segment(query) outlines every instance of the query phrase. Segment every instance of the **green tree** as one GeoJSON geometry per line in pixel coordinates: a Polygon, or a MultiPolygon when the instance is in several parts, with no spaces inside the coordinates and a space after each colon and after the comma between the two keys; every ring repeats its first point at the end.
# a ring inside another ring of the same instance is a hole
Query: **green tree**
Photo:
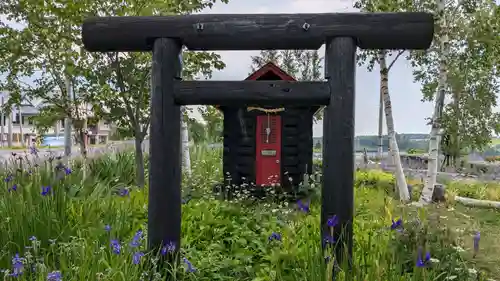
{"type": "Polygon", "coordinates": [[[223,141],[223,113],[218,109],[213,106],[205,106],[198,108],[198,110],[202,117],[205,123],[205,141],[212,143],[217,143],[223,141]]]}
{"type": "MultiPolygon", "coordinates": [[[[281,55],[280,51],[276,50],[262,50],[258,56],[252,56],[251,58],[252,62],[251,67],[251,71],[254,72],[256,71],[263,66],[268,63],[271,62],[277,65],[280,65],[281,59],[281,55]]],[[[288,74],[292,75],[294,74],[290,73],[288,74]]]]}
{"type": "MultiPolygon", "coordinates": [[[[446,32],[448,39],[447,47],[451,50],[446,56],[447,83],[444,91],[451,103],[443,104],[442,114],[439,121],[442,134],[446,139],[446,145],[442,147],[442,153],[447,157],[445,164],[456,166],[460,156],[464,151],[477,150],[482,150],[488,147],[493,133],[499,134],[499,127],[500,115],[493,110],[497,104],[497,97],[500,85],[498,70],[500,63],[500,38],[497,33],[500,28],[500,20],[498,16],[500,8],[494,1],[488,0],[479,1],[463,1],[448,3],[443,15],[446,26],[437,26],[436,31],[436,37],[440,37],[442,32],[446,32]]],[[[427,101],[433,100],[438,88],[438,83],[440,62],[436,58],[440,55],[439,40],[435,40],[428,52],[414,51],[411,56],[415,80],[422,83],[423,99],[427,101]]]]}
{"type": "Polygon", "coordinates": [[[58,121],[63,119],[65,117],[60,113],[62,112],[53,106],[49,105],[41,108],[38,114],[32,117],[31,117],[34,125],[38,134],[43,134],[47,132],[50,128],[54,127],[54,124],[58,121]]]}
{"type": "Polygon", "coordinates": [[[320,150],[322,147],[321,143],[319,142],[317,142],[314,147],[315,149],[320,150]]]}
{"type": "Polygon", "coordinates": [[[7,74],[7,79],[1,85],[3,89],[9,92],[10,97],[5,107],[10,108],[21,103],[25,99],[32,101],[36,100],[49,107],[41,110],[56,113],[60,116],[70,117],[76,130],[82,154],[86,158],[86,149],[84,139],[84,127],[88,106],[86,102],[87,89],[78,77],[82,75],[83,71],[81,64],[88,56],[77,48],[81,41],[79,27],[73,23],[83,16],[74,12],[80,10],[85,2],[70,3],[63,1],[59,2],[13,1],[6,0],[0,3],[0,13],[6,16],[8,20],[24,24],[22,28],[12,28],[4,23],[0,28],[3,52],[2,59],[2,71],[7,74]],[[65,80],[70,80],[72,96],[68,96],[65,80]],[[27,78],[32,78],[32,83],[22,82],[27,78]]]}
{"type": "Polygon", "coordinates": [[[316,81],[322,79],[321,68],[322,70],[321,63],[323,59],[319,54],[317,50],[262,50],[258,56],[252,56],[251,59],[252,62],[251,67],[252,72],[254,72],[269,62],[272,62],[285,71],[285,72],[299,81],[316,81]]]}
{"type": "Polygon", "coordinates": [[[190,136],[193,143],[197,144],[201,144],[206,142],[206,129],[204,124],[200,122],[195,118],[185,116],[186,121],[188,126],[190,136]]]}
{"type": "MultiPolygon", "coordinates": [[[[149,81],[151,65],[151,58],[149,54],[141,53],[87,53],[81,46],[80,29],[83,19],[91,15],[108,16],[138,16],[176,14],[186,14],[199,11],[213,5],[217,0],[203,1],[180,1],[176,5],[166,2],[148,0],[108,1],[79,1],[75,2],[55,1],[48,3],[28,1],[8,1],[0,3],[0,12],[6,15],[12,20],[26,23],[27,27],[19,31],[12,28],[4,28],[10,35],[14,35],[8,42],[11,56],[7,59],[16,62],[9,65],[8,90],[15,92],[27,92],[30,97],[38,99],[61,110],[63,115],[78,120],[82,120],[77,109],[86,104],[91,104],[95,112],[116,122],[122,134],[133,136],[136,140],[137,166],[137,185],[144,186],[144,167],[141,146],[149,126],[149,81]],[[35,86],[20,88],[20,76],[32,76],[36,71],[41,72],[42,78],[36,80],[35,86]],[[69,99],[63,81],[65,76],[71,78],[75,96],[69,99]]],[[[209,77],[213,67],[221,69],[224,65],[217,54],[204,52],[185,52],[183,58],[183,78],[192,79],[199,74],[209,77]]],[[[80,122],[76,122],[76,130],[83,133],[83,126],[78,126],[80,122]]]]}

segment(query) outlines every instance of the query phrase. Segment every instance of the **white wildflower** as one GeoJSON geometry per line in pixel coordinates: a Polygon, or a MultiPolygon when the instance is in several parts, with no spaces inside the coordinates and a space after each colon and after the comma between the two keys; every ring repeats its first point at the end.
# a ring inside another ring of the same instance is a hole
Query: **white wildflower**
{"type": "Polygon", "coordinates": [[[477,270],[476,270],[472,268],[470,269],[468,269],[469,274],[472,275],[476,275],[477,274],[477,270]]]}

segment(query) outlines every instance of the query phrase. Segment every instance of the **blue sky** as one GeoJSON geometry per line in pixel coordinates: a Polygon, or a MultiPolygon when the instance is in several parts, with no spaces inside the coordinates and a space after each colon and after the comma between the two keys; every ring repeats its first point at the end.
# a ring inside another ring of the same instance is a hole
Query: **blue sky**
{"type": "MultiPolygon", "coordinates": [[[[389,89],[391,94],[396,132],[401,133],[428,133],[430,129],[425,118],[431,117],[433,109],[433,104],[428,102],[421,102],[420,85],[413,82],[410,64],[404,58],[400,58],[391,69],[389,80],[389,89]]],[[[228,4],[217,3],[212,10],[207,10],[202,13],[297,13],[320,12],[344,12],[355,11],[352,7],[352,1],[340,0],[255,0],[251,1],[245,0],[230,0],[228,4]]],[[[379,78],[378,72],[369,73],[364,67],[358,67],[356,77],[356,111],[355,130],[356,134],[377,134],[378,128],[379,78]]],[[[250,56],[258,54],[258,51],[225,51],[220,53],[227,66],[223,70],[215,72],[213,76],[213,80],[242,80],[248,76],[250,65],[250,56]]],[[[314,127],[314,136],[322,136],[322,123],[318,122],[314,127]]],[[[324,54],[322,46],[319,53],[324,54]]]]}

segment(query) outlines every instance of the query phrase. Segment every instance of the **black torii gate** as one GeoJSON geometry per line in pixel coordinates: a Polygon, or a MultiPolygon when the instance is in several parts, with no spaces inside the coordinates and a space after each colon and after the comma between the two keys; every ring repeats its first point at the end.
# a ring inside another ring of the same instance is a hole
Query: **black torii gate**
{"type": "Polygon", "coordinates": [[[93,52],[122,52],[149,51],[153,52],[149,187],[148,230],[148,244],[151,249],[161,247],[164,243],[173,242],[179,250],[181,234],[181,175],[180,106],[187,105],[254,106],[326,106],[323,124],[323,173],[321,227],[322,235],[330,232],[326,224],[330,216],[337,215],[339,222],[334,231],[339,240],[336,252],[338,258],[347,258],[350,264],[352,252],[352,240],[354,161],[354,116],[356,48],[371,49],[427,49],[432,41],[434,30],[433,16],[427,13],[325,13],[321,14],[218,14],[134,17],[99,17],[87,19],[82,26],[83,42],[86,49],[93,52]],[[182,81],[180,75],[181,65],[179,59],[183,45],[192,50],[249,50],[272,49],[319,49],[325,42],[325,82],[253,81],[182,81]]]}

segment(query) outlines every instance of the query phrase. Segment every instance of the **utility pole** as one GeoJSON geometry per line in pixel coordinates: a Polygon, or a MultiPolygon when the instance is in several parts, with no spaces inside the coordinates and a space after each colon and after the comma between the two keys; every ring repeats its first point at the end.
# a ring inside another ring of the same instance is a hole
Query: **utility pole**
{"type": "Polygon", "coordinates": [[[21,145],[21,147],[25,148],[25,141],[23,129],[23,125],[22,110],[21,105],[18,106],[19,125],[19,137],[21,145]]]}
{"type": "MultiPolygon", "coordinates": [[[[64,140],[65,148],[64,153],[65,151],[65,156],[69,159],[71,152],[72,143],[71,132],[72,127],[71,124],[71,120],[67,115],[64,120],[64,140]]],[[[71,84],[70,77],[67,73],[66,76],[65,82],[66,86],[66,90],[69,101],[70,100],[72,99],[71,90],[71,84]]]]}
{"type": "Polygon", "coordinates": [[[7,137],[8,147],[12,147],[13,145],[13,123],[12,125],[13,119],[12,121],[13,112],[9,113],[11,114],[6,114],[7,123],[8,129],[8,133],[7,137]]]}

